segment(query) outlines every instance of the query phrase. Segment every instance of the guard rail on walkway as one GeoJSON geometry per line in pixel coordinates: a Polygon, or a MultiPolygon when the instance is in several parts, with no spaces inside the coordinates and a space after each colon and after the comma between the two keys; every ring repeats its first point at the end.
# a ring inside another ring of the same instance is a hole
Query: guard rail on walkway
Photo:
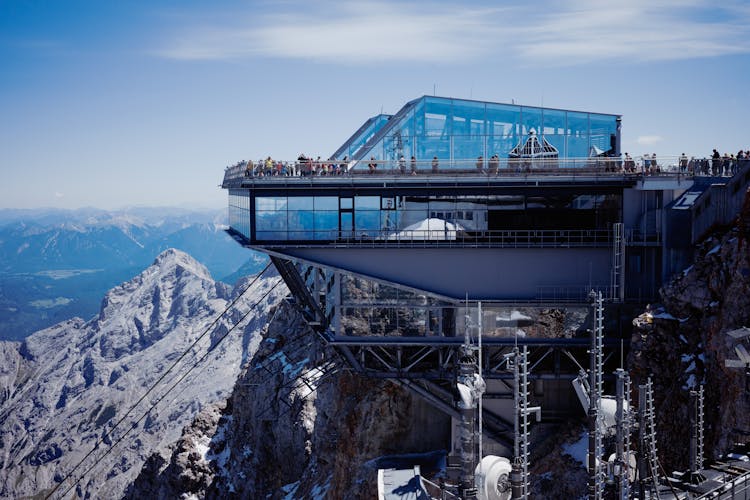
{"type": "MultiPolygon", "coordinates": [[[[474,231],[452,228],[442,229],[406,230],[397,231],[373,230],[343,232],[339,230],[327,231],[314,231],[315,241],[311,241],[312,231],[287,231],[285,240],[271,239],[269,242],[287,247],[325,246],[338,245],[345,247],[353,246],[378,248],[453,247],[536,248],[582,247],[611,245],[613,238],[612,231],[606,229],[560,230],[494,230],[474,231]]],[[[257,235],[258,244],[263,244],[262,232],[257,235]]]]}
{"type": "Polygon", "coordinates": [[[343,163],[339,161],[273,161],[256,164],[244,161],[226,168],[222,187],[233,187],[245,181],[259,182],[292,181],[306,179],[339,177],[362,178],[382,176],[407,177],[411,176],[430,177],[499,177],[579,175],[613,176],[646,176],[653,175],[673,177],[714,176],[731,176],[739,170],[739,165],[749,160],[723,159],[719,160],[705,159],[691,159],[687,161],[679,157],[659,157],[655,159],[587,158],[545,159],[501,159],[494,162],[461,159],[445,160],[417,160],[410,162],[379,160],[362,160],[343,163]]]}

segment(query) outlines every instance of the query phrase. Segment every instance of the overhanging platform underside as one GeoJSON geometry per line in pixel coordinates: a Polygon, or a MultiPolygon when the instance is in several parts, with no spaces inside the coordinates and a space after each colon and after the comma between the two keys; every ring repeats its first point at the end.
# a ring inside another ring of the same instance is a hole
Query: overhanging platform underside
{"type": "Polygon", "coordinates": [[[387,252],[373,248],[285,248],[279,253],[295,259],[376,279],[399,284],[435,294],[460,300],[466,297],[477,300],[520,301],[582,301],[591,289],[608,289],[610,285],[612,250],[608,248],[549,248],[527,249],[499,248],[391,248],[387,252]]]}

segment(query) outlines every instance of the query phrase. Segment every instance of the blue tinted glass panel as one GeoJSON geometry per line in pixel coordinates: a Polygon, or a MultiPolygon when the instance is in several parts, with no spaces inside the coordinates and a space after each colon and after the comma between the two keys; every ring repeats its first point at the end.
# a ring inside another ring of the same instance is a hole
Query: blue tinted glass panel
{"type": "Polygon", "coordinates": [[[313,210],[313,197],[292,196],[288,198],[288,210],[313,210]]]}
{"type": "Polygon", "coordinates": [[[487,156],[498,154],[500,158],[507,158],[508,153],[515,147],[520,139],[520,125],[521,115],[519,106],[496,104],[487,104],[486,111],[488,139],[487,146],[487,156]]]}
{"type": "Polygon", "coordinates": [[[477,137],[485,134],[485,103],[466,101],[454,101],[453,106],[453,136],[470,136],[477,137]]]}
{"type": "Polygon", "coordinates": [[[286,209],[287,199],[286,197],[256,197],[256,211],[263,211],[284,210],[286,209]]]}
{"type": "Polygon", "coordinates": [[[385,115],[376,116],[367,128],[359,134],[360,135],[353,140],[348,149],[348,154],[350,158],[370,139],[389,121],[389,117],[385,115]]]}
{"type": "Polygon", "coordinates": [[[340,236],[343,238],[348,238],[353,236],[353,213],[340,213],[340,236]]]}
{"type": "Polygon", "coordinates": [[[447,122],[447,116],[445,115],[433,113],[425,113],[426,135],[431,136],[438,136],[436,137],[444,136],[449,134],[447,122]]]}
{"type": "Polygon", "coordinates": [[[338,197],[330,196],[326,197],[314,197],[314,208],[316,211],[323,210],[332,210],[337,211],[339,206],[339,201],[338,197]]]}
{"type": "MultiPolygon", "coordinates": [[[[507,159],[508,153],[516,146],[517,142],[516,138],[512,136],[504,137],[489,137],[487,147],[487,157],[497,154],[501,160],[507,159]]],[[[505,161],[501,161],[501,167],[503,162],[505,161]]]]}
{"type": "Polygon", "coordinates": [[[567,156],[570,158],[584,158],[589,156],[589,140],[588,136],[582,135],[577,135],[567,137],[567,144],[566,148],[568,153],[567,156]]]}
{"type": "Polygon", "coordinates": [[[562,134],[545,134],[544,139],[557,149],[558,153],[558,157],[563,158],[567,157],[566,144],[566,136],[562,134]]]}
{"type": "Polygon", "coordinates": [[[616,127],[617,125],[615,116],[608,115],[590,114],[589,117],[590,119],[591,135],[607,135],[616,133],[616,127]]]}
{"type": "Polygon", "coordinates": [[[588,135],[589,131],[588,113],[568,112],[567,117],[568,136],[567,141],[567,156],[577,158],[584,157],[588,157],[590,153],[589,148],[589,139],[588,135]]]}
{"type": "Polygon", "coordinates": [[[589,132],[588,115],[587,113],[571,112],[567,112],[567,120],[568,134],[572,136],[588,136],[589,132]]]}
{"type": "Polygon", "coordinates": [[[256,211],[255,215],[256,225],[256,237],[259,239],[278,239],[282,240],[286,239],[287,223],[287,215],[286,211],[256,211]],[[268,236],[274,234],[273,238],[268,236]],[[263,237],[260,235],[266,235],[263,237]]]}
{"type": "Polygon", "coordinates": [[[393,161],[398,159],[402,155],[408,158],[413,154],[415,141],[414,118],[414,112],[412,109],[407,115],[390,125],[391,129],[386,137],[376,146],[382,153],[382,158],[388,160],[393,161]]]}
{"type": "Polygon", "coordinates": [[[557,149],[560,157],[568,157],[566,149],[566,112],[561,110],[551,110],[545,109],[543,112],[543,123],[542,130],[544,138],[557,149]]]}
{"type": "Polygon", "coordinates": [[[380,196],[356,196],[355,199],[355,210],[380,210],[380,196]]]}
{"type": "Polygon", "coordinates": [[[564,135],[566,131],[566,111],[558,110],[545,109],[543,112],[543,126],[542,130],[545,135],[564,135]]]}
{"type": "Polygon", "coordinates": [[[405,117],[401,125],[401,132],[403,147],[402,154],[407,158],[414,154],[414,146],[415,142],[414,139],[416,134],[415,121],[415,114],[412,110],[407,117],[405,117]]]}
{"type": "Polygon", "coordinates": [[[450,159],[450,138],[430,137],[423,137],[418,144],[417,159],[422,161],[419,166],[420,169],[430,168],[429,162],[432,157],[436,156],[440,159],[450,159]]]}
{"type": "Polygon", "coordinates": [[[495,135],[499,135],[504,136],[517,134],[520,123],[520,107],[516,106],[499,104],[487,104],[486,109],[486,114],[488,125],[488,133],[495,135]]]}
{"type": "Polygon", "coordinates": [[[425,107],[424,98],[416,104],[414,111],[414,127],[416,136],[423,136],[425,133],[424,107],[425,107]]]}
{"type": "Polygon", "coordinates": [[[290,210],[288,213],[288,238],[294,240],[308,240],[313,238],[314,211],[294,211],[290,210]]]}
{"type": "Polygon", "coordinates": [[[608,154],[615,152],[612,150],[616,145],[616,117],[605,115],[590,114],[590,118],[591,134],[590,139],[591,147],[608,154]]]}
{"type": "Polygon", "coordinates": [[[478,137],[458,136],[454,136],[453,143],[453,156],[456,167],[466,169],[472,169],[476,168],[477,158],[481,155],[486,157],[485,148],[485,136],[478,137]]]}
{"type": "Polygon", "coordinates": [[[393,162],[403,155],[405,156],[411,154],[411,145],[409,137],[405,138],[401,135],[401,131],[397,130],[391,135],[384,138],[383,143],[384,159],[389,160],[388,164],[384,165],[384,168],[389,169],[396,167],[393,162]]]}
{"type": "Polygon", "coordinates": [[[358,236],[374,236],[378,235],[380,228],[380,210],[375,211],[364,211],[356,212],[355,219],[355,228],[358,236]]]}
{"type": "Polygon", "coordinates": [[[336,240],[339,226],[339,215],[338,211],[320,211],[316,210],[314,214],[314,240],[336,240]]]}
{"type": "Polygon", "coordinates": [[[541,135],[542,123],[542,110],[539,108],[522,107],[522,134],[526,136],[533,130],[537,135],[541,135]]]}
{"type": "Polygon", "coordinates": [[[426,135],[434,136],[449,135],[451,132],[450,128],[451,108],[451,102],[448,100],[429,97],[425,99],[425,131],[426,135]]]}

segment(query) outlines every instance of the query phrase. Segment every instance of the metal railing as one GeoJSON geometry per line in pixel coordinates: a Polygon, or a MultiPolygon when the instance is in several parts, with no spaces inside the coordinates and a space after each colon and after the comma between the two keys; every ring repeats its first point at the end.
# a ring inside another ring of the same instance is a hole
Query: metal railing
{"type": "Polygon", "coordinates": [[[749,159],[724,158],[718,159],[677,156],[645,157],[638,158],[596,157],[554,159],[542,158],[465,159],[379,160],[358,160],[346,162],[338,160],[277,161],[273,160],[254,162],[242,161],[226,168],[222,187],[229,187],[245,180],[266,181],[304,179],[324,177],[411,176],[445,177],[450,176],[513,177],[533,175],[537,176],[554,175],[641,176],[692,177],[696,176],[719,177],[733,177],[749,159]]]}
{"type": "Polygon", "coordinates": [[[684,161],[681,157],[665,156],[666,157],[628,159],[607,157],[551,159],[545,158],[524,158],[480,159],[360,160],[345,162],[339,160],[317,161],[261,161],[257,163],[242,161],[225,169],[223,188],[247,179],[255,181],[273,181],[283,178],[287,180],[326,177],[409,176],[469,176],[496,177],[534,175],[606,175],[611,176],[634,175],[685,176],[700,175],[729,175],[735,170],[731,167],[736,161],[712,168],[704,169],[704,165],[716,163],[705,159],[684,161]]]}
{"type": "Polygon", "coordinates": [[[612,230],[602,229],[558,230],[480,230],[476,231],[449,229],[410,230],[319,231],[285,231],[286,239],[278,239],[278,232],[268,233],[274,236],[265,240],[263,231],[256,232],[256,242],[262,246],[265,241],[287,247],[296,245],[305,246],[355,245],[359,247],[366,246],[375,248],[386,247],[475,247],[530,248],[554,248],[600,246],[612,244],[613,238],[612,230]]]}
{"type": "Polygon", "coordinates": [[[594,290],[601,292],[606,299],[614,300],[617,296],[618,289],[610,283],[590,283],[589,285],[581,286],[537,285],[536,301],[542,304],[547,303],[583,303],[590,299],[589,295],[594,290]]]}
{"type": "Polygon", "coordinates": [[[750,499],[750,473],[745,473],[735,477],[730,474],[725,472],[721,484],[697,497],[699,499],[713,499],[717,500],[722,499],[731,500],[746,499],[750,499]]]}

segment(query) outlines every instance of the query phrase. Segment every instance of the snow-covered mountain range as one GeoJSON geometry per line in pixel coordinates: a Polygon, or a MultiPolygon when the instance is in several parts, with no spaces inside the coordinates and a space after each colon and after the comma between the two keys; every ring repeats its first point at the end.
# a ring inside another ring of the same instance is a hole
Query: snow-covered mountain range
{"type": "Polygon", "coordinates": [[[169,208],[135,208],[117,211],[86,209],[72,211],[50,210],[0,210],[0,339],[21,340],[28,334],[74,316],[89,318],[96,313],[101,298],[107,290],[136,274],[149,265],[158,254],[168,248],[177,248],[188,253],[208,268],[214,277],[231,284],[238,278],[237,270],[242,267],[244,275],[259,271],[268,259],[242,248],[225,233],[226,210],[210,210],[200,211],[169,208]]]}
{"type": "Polygon", "coordinates": [[[227,313],[220,317],[225,308],[251,283],[252,278],[241,279],[234,288],[213,279],[205,267],[182,251],[170,249],[159,255],[150,267],[131,280],[112,289],[104,296],[99,314],[89,321],[73,318],[30,335],[23,343],[0,341],[0,497],[7,498],[45,494],[72,472],[57,491],[56,496],[72,486],[81,494],[107,498],[120,496],[140,471],[146,457],[175,441],[183,428],[203,406],[227,399],[242,365],[257,349],[270,309],[288,292],[278,276],[270,271],[258,279],[227,313]],[[161,381],[116,429],[112,429],[131,407],[162,377],[161,381]],[[253,311],[219,344],[221,338],[254,306],[253,311]],[[204,354],[206,358],[188,372],[204,354]],[[87,456],[100,440],[99,448],[87,456]],[[146,415],[136,426],[131,423],[146,415]],[[150,406],[160,401],[147,415],[150,406]]]}

